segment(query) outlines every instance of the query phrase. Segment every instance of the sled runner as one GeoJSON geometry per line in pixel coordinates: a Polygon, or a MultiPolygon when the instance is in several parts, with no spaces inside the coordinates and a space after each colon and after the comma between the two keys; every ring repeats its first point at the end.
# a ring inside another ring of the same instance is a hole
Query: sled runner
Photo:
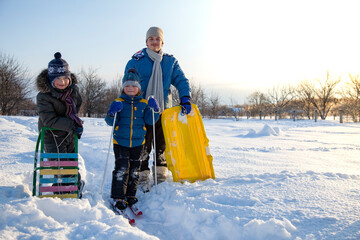
{"type": "Polygon", "coordinates": [[[163,111],[161,119],[164,135],[166,143],[165,156],[169,170],[172,172],[174,182],[182,182],[187,181],[194,182],[197,180],[204,180],[210,178],[216,179],[215,178],[212,162],[213,158],[210,153],[209,146],[209,141],[206,135],[204,127],[200,113],[196,105],[192,103],[192,109],[190,114],[186,115],[182,114],[180,105],[163,111]]]}
{"type": "Polygon", "coordinates": [[[41,198],[46,197],[71,198],[80,198],[80,192],[78,178],[78,138],[76,134],[74,134],[75,140],[75,153],[44,153],[44,135],[46,130],[57,130],[47,127],[43,127],[40,132],[36,145],[34,161],[33,184],[33,196],[37,196],[41,198]],[[61,159],[66,159],[74,159],[61,161],[61,159]]]}

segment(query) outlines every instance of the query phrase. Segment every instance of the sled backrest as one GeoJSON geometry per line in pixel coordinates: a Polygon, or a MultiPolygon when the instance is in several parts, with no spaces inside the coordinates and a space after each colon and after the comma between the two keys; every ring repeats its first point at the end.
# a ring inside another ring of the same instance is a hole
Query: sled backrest
{"type": "Polygon", "coordinates": [[[50,130],[57,130],[47,127],[43,127],[40,132],[38,138],[35,151],[33,179],[33,196],[44,197],[74,198],[79,198],[78,165],[78,138],[76,134],[74,134],[75,140],[75,153],[44,153],[44,139],[45,131],[50,130]]]}

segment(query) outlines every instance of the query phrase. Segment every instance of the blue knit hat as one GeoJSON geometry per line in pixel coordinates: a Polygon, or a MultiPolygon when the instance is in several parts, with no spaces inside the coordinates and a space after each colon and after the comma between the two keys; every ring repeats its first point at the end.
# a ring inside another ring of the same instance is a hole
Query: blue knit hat
{"type": "Polygon", "coordinates": [[[56,52],[54,55],[55,59],[51,60],[48,65],[48,75],[49,81],[52,86],[54,86],[53,84],[56,78],[60,77],[61,76],[65,76],[69,78],[69,79],[71,83],[71,75],[68,63],[63,59],[61,58],[61,54],[60,52],[56,52]]]}
{"type": "Polygon", "coordinates": [[[140,77],[139,75],[136,71],[136,69],[132,69],[134,68],[128,70],[123,79],[122,88],[126,87],[127,86],[132,85],[138,87],[140,91],[141,89],[140,81],[140,77]]]}

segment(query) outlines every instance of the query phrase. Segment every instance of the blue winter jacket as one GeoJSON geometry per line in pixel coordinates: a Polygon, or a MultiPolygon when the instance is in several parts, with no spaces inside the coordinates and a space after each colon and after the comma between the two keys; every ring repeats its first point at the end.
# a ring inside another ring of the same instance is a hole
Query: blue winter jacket
{"type": "MultiPolygon", "coordinates": [[[[114,100],[111,105],[115,102],[121,101],[123,104],[123,109],[117,113],[114,131],[113,136],[113,143],[126,147],[136,147],[144,144],[146,131],[145,124],[153,125],[152,110],[147,104],[148,104],[147,100],[143,99],[141,95],[133,97],[129,96],[124,93],[122,93],[120,97],[114,100]]],[[[110,117],[107,113],[105,120],[108,125],[113,126],[114,121],[114,117],[110,117]]],[[[155,123],[159,118],[159,113],[154,113],[155,123]]]]}
{"type": "MultiPolygon", "coordinates": [[[[190,92],[189,81],[185,76],[178,63],[177,59],[171,55],[164,53],[161,63],[163,79],[164,97],[164,102],[165,108],[169,108],[169,102],[168,98],[171,91],[169,86],[173,85],[178,90],[180,98],[186,96],[191,97],[190,92]]],[[[133,55],[131,60],[129,60],[126,66],[125,71],[125,75],[128,69],[135,68],[138,73],[139,73],[141,80],[140,82],[143,93],[143,97],[145,98],[148,85],[150,78],[152,74],[153,65],[153,61],[151,60],[146,52],[146,47],[133,55]]]]}

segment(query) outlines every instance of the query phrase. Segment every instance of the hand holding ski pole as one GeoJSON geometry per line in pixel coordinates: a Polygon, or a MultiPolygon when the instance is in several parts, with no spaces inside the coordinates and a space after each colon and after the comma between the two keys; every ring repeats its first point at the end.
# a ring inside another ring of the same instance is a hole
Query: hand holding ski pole
{"type": "Polygon", "coordinates": [[[108,115],[111,117],[113,117],[116,113],[121,111],[123,107],[123,103],[121,102],[114,102],[110,107],[108,111],[108,115]]]}
{"type": "Polygon", "coordinates": [[[150,96],[148,100],[148,106],[153,109],[154,112],[158,113],[160,111],[159,104],[157,100],[151,96],[150,96]]]}

